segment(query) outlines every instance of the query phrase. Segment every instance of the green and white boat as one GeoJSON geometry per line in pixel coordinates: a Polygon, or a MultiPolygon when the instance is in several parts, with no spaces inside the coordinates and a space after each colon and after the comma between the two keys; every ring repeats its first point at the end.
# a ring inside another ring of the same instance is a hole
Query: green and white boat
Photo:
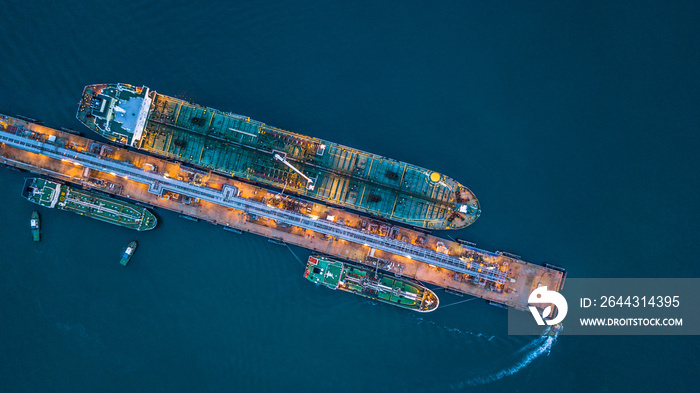
{"type": "Polygon", "coordinates": [[[137,242],[135,241],[131,241],[125,250],[122,256],[120,261],[121,265],[126,266],[129,262],[135,251],[137,247],[137,242]]]}
{"type": "Polygon", "coordinates": [[[309,281],[320,284],[332,289],[338,289],[403,308],[420,312],[428,312],[433,311],[439,306],[439,300],[436,294],[428,288],[412,281],[401,279],[370,269],[338,261],[323,256],[311,255],[308,260],[304,276],[309,281]]]}
{"type": "Polygon", "coordinates": [[[156,217],[145,208],[95,193],[73,188],[47,180],[39,178],[27,178],[21,195],[29,201],[45,207],[68,211],[85,216],[127,228],[141,231],[153,229],[157,223],[156,217]]]}
{"type": "Polygon", "coordinates": [[[30,222],[32,232],[33,236],[33,240],[36,242],[40,242],[40,220],[39,215],[37,211],[33,211],[30,222]]]}

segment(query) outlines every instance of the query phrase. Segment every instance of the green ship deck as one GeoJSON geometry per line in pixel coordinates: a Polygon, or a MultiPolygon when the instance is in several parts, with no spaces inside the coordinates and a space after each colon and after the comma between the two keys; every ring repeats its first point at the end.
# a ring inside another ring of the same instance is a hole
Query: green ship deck
{"type": "Polygon", "coordinates": [[[419,284],[390,276],[380,272],[345,263],[321,256],[311,256],[308,260],[304,276],[308,280],[317,284],[321,284],[332,289],[339,289],[403,308],[421,312],[427,312],[435,310],[439,304],[439,299],[434,292],[419,284]]]}
{"type": "Polygon", "coordinates": [[[279,129],[246,117],[201,106],[151,91],[147,88],[121,84],[86,86],[76,118],[82,123],[110,140],[135,147],[158,155],[182,161],[223,174],[278,188],[293,193],[414,226],[431,229],[458,229],[471,224],[480,214],[479,202],[469,189],[447,176],[420,167],[323,140],[279,129]]]}
{"type": "Polygon", "coordinates": [[[124,227],[140,231],[149,230],[155,228],[157,222],[156,218],[151,212],[144,208],[112,198],[74,188],[39,178],[26,179],[22,195],[29,201],[48,208],[56,208],[124,227]]]}

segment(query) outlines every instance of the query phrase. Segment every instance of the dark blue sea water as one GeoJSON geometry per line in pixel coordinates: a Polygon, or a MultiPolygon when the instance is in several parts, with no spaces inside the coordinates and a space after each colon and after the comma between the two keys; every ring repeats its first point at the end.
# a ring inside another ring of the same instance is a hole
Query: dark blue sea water
{"type": "MultiPolygon", "coordinates": [[[[700,162],[700,46],[697,2],[626,1],[530,2],[242,2],[33,2],[5,0],[0,15],[0,112],[38,118],[50,126],[82,130],[74,115],[84,84],[107,82],[143,84],[167,94],[434,169],[465,183],[481,199],[483,214],[473,226],[450,235],[470,239],[486,249],[510,251],[536,263],[549,262],[566,267],[571,277],[698,277],[700,162]]],[[[554,342],[506,334],[506,312],[476,300],[419,315],[313,286],[301,278],[306,249],[277,247],[254,235],[234,235],[208,224],[188,222],[160,209],[158,230],[139,234],[66,213],[42,209],[43,241],[32,244],[28,220],[34,207],[19,197],[23,174],[0,169],[0,392],[157,392],[488,391],[527,392],[551,389],[572,392],[696,391],[700,342],[697,337],[560,337],[554,342]],[[119,252],[135,237],[141,246],[127,269],[118,265],[119,252]]],[[[442,305],[464,300],[444,294],[442,305]]]]}

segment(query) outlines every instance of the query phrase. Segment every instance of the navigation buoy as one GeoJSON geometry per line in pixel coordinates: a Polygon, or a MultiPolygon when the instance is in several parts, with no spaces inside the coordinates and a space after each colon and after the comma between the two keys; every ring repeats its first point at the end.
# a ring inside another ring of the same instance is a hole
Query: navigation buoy
{"type": "Polygon", "coordinates": [[[437,182],[441,179],[441,175],[440,174],[436,172],[432,172],[430,176],[430,180],[433,182],[437,182]]]}

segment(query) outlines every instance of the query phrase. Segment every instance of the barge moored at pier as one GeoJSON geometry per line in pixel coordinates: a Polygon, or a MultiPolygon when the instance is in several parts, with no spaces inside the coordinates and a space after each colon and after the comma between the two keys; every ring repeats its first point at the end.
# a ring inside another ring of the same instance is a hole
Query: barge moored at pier
{"type": "Polygon", "coordinates": [[[439,299],[433,291],[424,286],[406,279],[397,278],[378,271],[335,260],[324,256],[312,255],[308,260],[304,275],[306,279],[314,283],[325,286],[331,289],[338,289],[402,308],[420,312],[428,312],[433,311],[439,306],[439,299]]]}
{"type": "Polygon", "coordinates": [[[21,195],[29,201],[44,207],[68,211],[84,216],[138,231],[143,231],[155,228],[157,221],[155,216],[146,209],[138,206],[109,197],[103,196],[95,193],[77,189],[54,182],[40,178],[27,178],[21,195]]]}

